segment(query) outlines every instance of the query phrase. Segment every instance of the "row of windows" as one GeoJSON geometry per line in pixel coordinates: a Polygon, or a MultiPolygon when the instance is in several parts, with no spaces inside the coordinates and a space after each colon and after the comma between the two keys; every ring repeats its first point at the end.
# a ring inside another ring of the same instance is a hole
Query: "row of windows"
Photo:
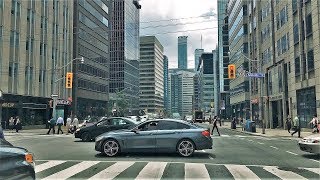
{"type": "Polygon", "coordinates": [[[269,48],[265,50],[262,54],[262,59],[264,64],[265,64],[271,61],[272,54],[270,46],[269,48]]]}
{"type": "Polygon", "coordinates": [[[93,67],[88,65],[82,64],[79,65],[79,70],[86,73],[99,77],[103,78],[107,78],[108,77],[107,73],[108,74],[107,72],[98,68],[93,67]]]}
{"type": "Polygon", "coordinates": [[[271,6],[269,2],[267,2],[266,6],[264,6],[261,10],[261,22],[262,22],[267,19],[265,18],[268,17],[270,15],[271,11],[271,6]]]}
{"type": "MultiPolygon", "coordinates": [[[[303,68],[303,72],[306,72],[307,67],[309,72],[310,71],[314,70],[314,50],[312,49],[313,50],[309,50],[307,54],[306,61],[304,60],[302,63],[303,68]]],[[[295,60],[295,74],[296,76],[301,74],[300,66],[301,67],[300,57],[296,57],[295,60]]]]}
{"type": "Polygon", "coordinates": [[[100,0],[94,0],[95,4],[96,2],[108,15],[109,11],[108,6],[103,2],[100,0]]]}
{"type": "Polygon", "coordinates": [[[271,33],[269,24],[264,28],[263,28],[261,32],[261,37],[263,43],[264,41],[269,39],[271,33]]]}
{"type": "Polygon", "coordinates": [[[109,25],[108,19],[107,19],[99,12],[89,3],[88,4],[87,0],[79,0],[80,5],[81,5],[89,12],[101,22],[108,27],[109,25]]]}
{"type": "Polygon", "coordinates": [[[109,39],[108,31],[103,29],[103,28],[100,27],[94,22],[90,19],[80,12],[79,13],[79,21],[86,25],[86,26],[90,28],[95,32],[107,40],[109,39]]]}
{"type": "Polygon", "coordinates": [[[281,38],[277,41],[277,48],[278,56],[279,56],[284,53],[288,51],[290,46],[289,45],[289,33],[286,34],[281,38]]]}
{"type": "Polygon", "coordinates": [[[81,79],[79,79],[78,82],[78,87],[81,88],[94,91],[107,93],[108,91],[108,86],[106,85],[104,85],[96,83],[81,79]]]}
{"type": "Polygon", "coordinates": [[[278,31],[287,21],[288,23],[288,7],[286,6],[280,11],[281,12],[276,15],[277,29],[278,31]]]}

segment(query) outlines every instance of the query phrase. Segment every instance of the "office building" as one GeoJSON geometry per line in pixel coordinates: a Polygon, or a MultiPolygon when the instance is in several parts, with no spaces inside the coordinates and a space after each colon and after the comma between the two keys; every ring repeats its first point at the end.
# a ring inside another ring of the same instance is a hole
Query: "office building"
{"type": "Polygon", "coordinates": [[[178,113],[182,117],[186,116],[187,115],[192,115],[193,109],[194,86],[194,76],[195,74],[193,69],[188,70],[174,69],[169,69],[169,79],[170,85],[169,83],[170,89],[169,94],[171,106],[171,114],[178,113]]]}
{"type": "MultiPolygon", "coordinates": [[[[110,54],[111,58],[110,65],[110,93],[112,101],[118,98],[116,94],[119,93],[123,93],[126,98],[133,102],[139,102],[139,36],[139,32],[140,12],[141,6],[137,0],[130,1],[126,0],[113,0],[112,2],[113,6],[112,21],[110,44],[110,54]]],[[[139,109],[139,103],[133,103],[131,107],[127,109],[132,112],[125,112],[125,114],[133,114],[137,115],[136,113],[139,109]]]]}
{"type": "Polygon", "coordinates": [[[109,100],[109,77],[110,49],[109,50],[110,42],[110,22],[112,6],[110,1],[100,0],[95,0],[91,1],[87,0],[78,0],[74,5],[74,30],[73,53],[73,59],[84,57],[84,64],[77,60],[73,61],[74,76],[73,99],[74,115],[76,115],[80,118],[84,118],[89,115],[102,116],[107,113],[106,105],[109,100]]]}
{"type": "Polygon", "coordinates": [[[188,36],[179,36],[178,39],[178,68],[181,69],[187,69],[188,64],[187,60],[188,56],[187,53],[188,47],[187,43],[188,45],[188,36]]]}
{"type": "Polygon", "coordinates": [[[195,60],[194,58],[195,64],[194,70],[196,73],[199,65],[200,59],[200,58],[202,54],[204,51],[204,49],[195,49],[194,55],[195,53],[195,60]]]}
{"type": "Polygon", "coordinates": [[[230,118],[231,114],[230,100],[229,93],[229,81],[228,77],[229,53],[229,44],[228,23],[228,15],[226,9],[228,1],[224,0],[218,0],[218,46],[217,50],[218,56],[217,54],[219,65],[219,72],[220,80],[219,78],[220,85],[219,100],[220,104],[219,106],[220,110],[219,111],[220,117],[226,119],[226,118],[230,118]]]}
{"type": "Polygon", "coordinates": [[[141,36],[140,39],[140,67],[139,65],[140,73],[140,109],[147,110],[148,113],[154,113],[159,114],[163,112],[164,104],[164,64],[163,47],[159,41],[155,36],[141,36]]]}
{"type": "Polygon", "coordinates": [[[23,126],[28,125],[45,124],[51,115],[52,111],[50,103],[52,93],[55,92],[58,96],[58,100],[57,104],[60,109],[70,111],[70,102],[72,91],[65,88],[65,72],[71,72],[72,53],[73,1],[9,1],[0,1],[0,88],[2,91],[4,100],[0,108],[0,116],[2,128],[7,128],[9,118],[13,116],[19,116],[23,126]]]}
{"type": "MultiPolygon", "coordinates": [[[[227,6],[229,37],[229,46],[230,54],[229,56],[230,64],[236,64],[236,72],[249,72],[249,60],[244,56],[248,56],[248,52],[249,47],[248,40],[248,8],[247,1],[241,0],[229,0],[227,6]]],[[[230,81],[230,101],[232,112],[233,117],[249,119],[250,118],[249,87],[249,78],[242,76],[237,76],[237,78],[230,81]]],[[[252,24],[253,28],[257,28],[257,24],[252,24]]]]}
{"type": "Polygon", "coordinates": [[[163,83],[164,81],[164,108],[166,112],[169,112],[169,93],[168,95],[169,91],[168,86],[169,86],[168,81],[169,74],[168,69],[168,57],[165,55],[164,54],[163,63],[164,78],[163,83]]]}

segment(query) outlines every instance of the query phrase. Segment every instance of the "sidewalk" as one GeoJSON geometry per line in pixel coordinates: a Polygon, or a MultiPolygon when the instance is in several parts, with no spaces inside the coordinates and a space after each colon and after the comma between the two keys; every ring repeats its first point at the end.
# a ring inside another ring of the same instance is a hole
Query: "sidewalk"
{"type": "MultiPolygon", "coordinates": [[[[40,129],[23,129],[18,131],[20,132],[16,133],[15,129],[13,130],[7,130],[7,129],[3,131],[5,136],[20,135],[18,134],[25,135],[46,135],[49,129],[45,129],[44,128],[40,129]]],[[[61,128],[64,133],[65,135],[67,131],[67,130],[66,126],[62,126],[62,128],[61,128]]],[[[55,130],[57,134],[58,126],[55,126],[55,130]]],[[[50,133],[51,135],[52,133],[52,129],[50,133]]]]}
{"type": "MultiPolygon", "coordinates": [[[[262,128],[256,128],[256,133],[252,132],[242,131],[242,128],[240,124],[237,124],[237,128],[235,129],[231,129],[231,122],[224,122],[224,126],[220,126],[225,129],[228,129],[232,131],[235,131],[243,133],[248,134],[259,136],[268,137],[277,137],[290,138],[290,139],[294,138],[298,138],[298,133],[297,133],[292,136],[288,132],[287,130],[281,129],[265,129],[265,134],[262,134],[262,128]]],[[[311,131],[311,129],[306,129],[302,128],[301,134],[300,134],[302,138],[313,134],[311,131]]],[[[293,132],[292,130],[289,132],[293,132]]]]}

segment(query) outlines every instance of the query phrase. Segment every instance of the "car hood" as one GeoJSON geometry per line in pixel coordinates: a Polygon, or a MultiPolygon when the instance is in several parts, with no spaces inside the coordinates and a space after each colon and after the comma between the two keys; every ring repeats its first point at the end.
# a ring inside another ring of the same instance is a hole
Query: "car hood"
{"type": "Polygon", "coordinates": [[[5,159],[10,157],[21,156],[28,152],[26,149],[20,147],[8,146],[2,146],[0,150],[1,155],[0,159],[5,159]]]}

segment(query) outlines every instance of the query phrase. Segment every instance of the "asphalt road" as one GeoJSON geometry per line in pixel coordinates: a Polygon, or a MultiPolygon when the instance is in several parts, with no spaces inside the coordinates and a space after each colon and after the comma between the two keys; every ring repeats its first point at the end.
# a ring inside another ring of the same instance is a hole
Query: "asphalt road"
{"type": "Polygon", "coordinates": [[[66,178],[86,179],[91,177],[96,178],[102,178],[131,179],[135,178],[140,179],[192,179],[196,178],[203,179],[232,179],[243,178],[255,179],[259,178],[264,179],[320,179],[320,156],[307,153],[300,151],[297,145],[297,140],[293,140],[280,138],[268,138],[239,133],[226,129],[220,129],[221,136],[213,135],[213,150],[197,151],[191,158],[184,158],[174,154],[123,154],[117,157],[113,158],[104,157],[94,150],[94,142],[82,142],[74,138],[73,135],[22,135],[10,134],[5,138],[14,145],[23,147],[34,153],[36,161],[36,173],[37,178],[59,179],[66,178]]]}

